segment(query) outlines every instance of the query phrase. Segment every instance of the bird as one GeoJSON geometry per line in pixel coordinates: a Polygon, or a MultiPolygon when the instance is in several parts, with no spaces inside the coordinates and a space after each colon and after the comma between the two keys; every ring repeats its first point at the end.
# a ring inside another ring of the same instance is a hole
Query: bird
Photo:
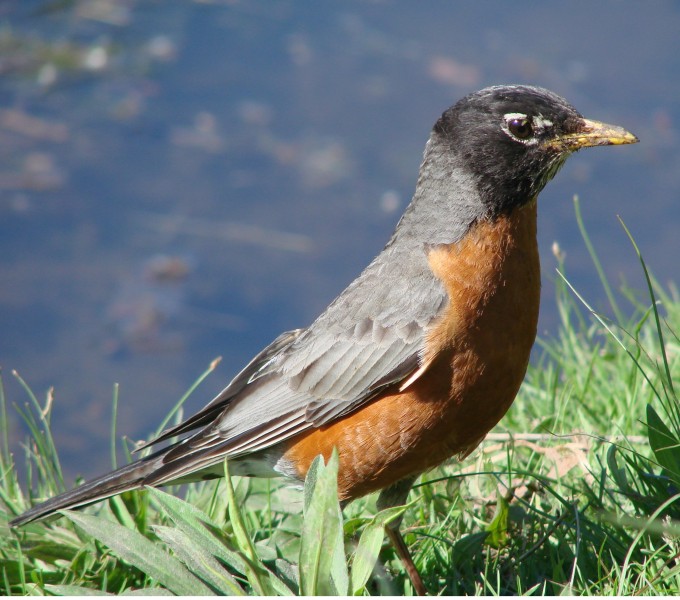
{"type": "MultiPolygon", "coordinates": [[[[143,448],[163,446],[147,456],[28,509],[10,522],[12,528],[137,488],[223,477],[223,460],[228,459],[231,474],[247,476],[283,476],[301,483],[317,455],[327,460],[335,448],[339,457],[338,496],[343,503],[379,490],[378,508],[402,505],[418,475],[453,457],[466,458],[512,405],[524,378],[537,330],[541,284],[537,231],[537,196],[572,153],[586,147],[637,143],[638,138],[623,128],[584,118],[569,102],[547,89],[525,85],[495,85],[469,94],[447,109],[436,121],[427,141],[413,197],[381,252],[308,327],[282,333],[251,360],[205,408],[146,443],[143,448]]],[[[427,592],[399,530],[399,520],[385,528],[418,594],[427,592]]]]}

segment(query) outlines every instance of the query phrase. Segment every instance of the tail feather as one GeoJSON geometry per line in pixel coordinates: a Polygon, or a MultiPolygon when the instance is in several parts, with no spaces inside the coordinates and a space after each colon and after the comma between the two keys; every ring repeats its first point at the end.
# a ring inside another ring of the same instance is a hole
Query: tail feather
{"type": "Polygon", "coordinates": [[[60,510],[84,506],[130,490],[141,488],[144,484],[144,480],[161,466],[165,452],[161,451],[138,461],[125,466],[84,484],[76,489],[63,493],[37,505],[10,521],[10,527],[16,527],[51,516],[60,510]]]}

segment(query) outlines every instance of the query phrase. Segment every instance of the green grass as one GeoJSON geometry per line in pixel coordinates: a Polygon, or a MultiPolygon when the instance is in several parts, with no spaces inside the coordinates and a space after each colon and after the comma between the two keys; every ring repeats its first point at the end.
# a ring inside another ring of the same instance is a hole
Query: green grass
{"type": "MultiPolygon", "coordinates": [[[[625,289],[621,298],[601,276],[612,318],[593,313],[563,277],[555,277],[560,326],[554,338],[540,339],[522,390],[508,415],[474,455],[462,463],[452,461],[424,476],[410,495],[402,529],[430,593],[457,594],[680,594],[680,407],[676,394],[680,372],[680,299],[675,289],[665,290],[653,280],[640,256],[648,287],[644,291],[625,289]]],[[[50,413],[24,384],[28,403],[17,409],[29,428],[25,459],[31,492],[21,488],[7,442],[7,400],[0,385],[0,594],[154,593],[191,594],[413,594],[412,588],[391,547],[383,540],[383,526],[405,509],[376,513],[374,496],[353,502],[341,514],[336,497],[336,462],[316,463],[303,491],[279,481],[238,478],[194,485],[183,491],[184,501],[171,494],[182,490],[132,492],[59,519],[10,532],[6,522],[34,502],[65,489],[50,429],[50,413]]],[[[603,273],[584,229],[597,271],[603,273]]],[[[632,243],[631,261],[638,250],[632,243]]]]}

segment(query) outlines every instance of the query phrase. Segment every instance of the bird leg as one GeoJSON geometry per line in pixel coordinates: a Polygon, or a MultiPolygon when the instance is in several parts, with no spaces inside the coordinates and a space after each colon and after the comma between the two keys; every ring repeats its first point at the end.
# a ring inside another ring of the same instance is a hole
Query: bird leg
{"type": "MultiPolygon", "coordinates": [[[[395,549],[396,552],[402,563],[417,594],[421,596],[427,595],[427,591],[420,575],[414,563],[408,548],[399,530],[402,520],[401,516],[386,525],[386,532],[395,549]]],[[[381,492],[377,501],[377,507],[380,510],[404,504],[414,481],[418,477],[409,477],[395,483],[381,492]]]]}
{"type": "Polygon", "coordinates": [[[394,547],[407,573],[416,592],[419,596],[423,596],[427,595],[427,591],[420,575],[414,563],[409,550],[398,528],[393,528],[390,523],[386,527],[386,532],[394,547]]]}

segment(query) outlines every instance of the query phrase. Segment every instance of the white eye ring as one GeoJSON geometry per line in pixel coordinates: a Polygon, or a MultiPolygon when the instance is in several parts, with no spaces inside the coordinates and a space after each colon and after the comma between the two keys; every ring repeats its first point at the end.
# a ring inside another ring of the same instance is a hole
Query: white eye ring
{"type": "Polygon", "coordinates": [[[501,126],[504,132],[518,142],[528,145],[533,145],[537,144],[539,135],[549,128],[553,126],[553,122],[539,114],[530,116],[523,113],[506,113],[503,117],[503,122],[501,126]],[[530,131],[523,131],[522,128],[528,126],[530,131]]]}
{"type": "Polygon", "coordinates": [[[515,140],[526,145],[536,144],[537,140],[535,134],[534,118],[522,113],[506,113],[503,118],[502,128],[504,132],[515,140]]]}

